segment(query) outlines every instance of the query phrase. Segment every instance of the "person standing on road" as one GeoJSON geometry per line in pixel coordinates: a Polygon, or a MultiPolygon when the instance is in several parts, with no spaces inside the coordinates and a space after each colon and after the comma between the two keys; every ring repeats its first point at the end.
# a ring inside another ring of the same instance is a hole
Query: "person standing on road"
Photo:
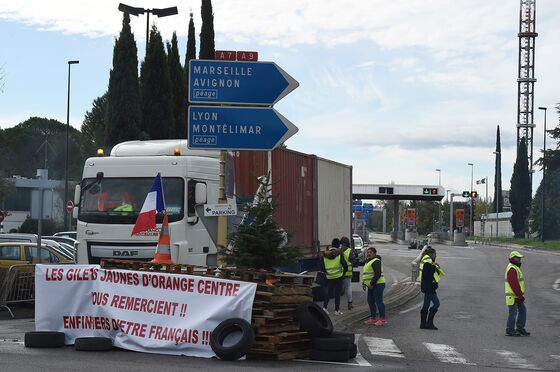
{"type": "Polygon", "coordinates": [[[385,287],[385,281],[381,259],[374,247],[369,247],[366,253],[366,257],[367,263],[364,265],[362,283],[364,291],[367,287],[367,299],[370,310],[370,318],[363,323],[371,325],[381,326],[387,323],[385,316],[385,306],[383,300],[383,295],[385,287]],[[379,310],[379,317],[377,317],[377,310],[379,310]]]}
{"type": "Polygon", "coordinates": [[[327,282],[324,299],[323,309],[328,315],[328,305],[330,297],[330,293],[334,291],[335,305],[335,315],[340,315],[344,314],[340,310],[340,299],[342,288],[342,281],[348,268],[340,247],[340,239],[334,238],[329,249],[324,255],[322,262],[323,270],[326,274],[326,282],[327,282]]]}
{"type": "Polygon", "coordinates": [[[506,302],[509,312],[506,329],[506,336],[528,336],[531,334],[525,330],[526,316],[526,307],[524,303],[525,286],[524,275],[520,268],[521,264],[521,260],[524,256],[519,251],[512,251],[509,256],[509,262],[506,268],[505,279],[505,288],[506,302]]]}
{"type": "Polygon", "coordinates": [[[436,250],[429,245],[424,252],[419,268],[419,274],[421,281],[421,290],[424,294],[424,302],[421,311],[421,320],[420,329],[427,329],[435,330],[439,329],[432,323],[440,305],[440,302],[436,292],[440,276],[444,274],[440,270],[440,266],[436,262],[436,250]],[[432,306],[430,309],[430,302],[432,306]]]}
{"type": "Polygon", "coordinates": [[[352,262],[355,257],[354,251],[350,245],[349,237],[343,236],[340,240],[342,252],[347,265],[347,270],[343,278],[342,285],[343,293],[346,295],[348,303],[348,310],[353,310],[352,295],[352,283],[353,269],[352,262]]]}

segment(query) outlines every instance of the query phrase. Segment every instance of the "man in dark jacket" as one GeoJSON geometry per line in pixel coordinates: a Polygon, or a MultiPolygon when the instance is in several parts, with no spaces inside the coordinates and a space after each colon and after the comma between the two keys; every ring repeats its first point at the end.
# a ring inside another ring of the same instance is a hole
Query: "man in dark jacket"
{"type": "Polygon", "coordinates": [[[421,281],[421,290],[424,294],[424,302],[421,311],[421,322],[420,329],[427,329],[435,330],[439,329],[433,324],[434,317],[438,310],[440,303],[436,291],[438,287],[439,274],[439,266],[436,262],[436,250],[429,246],[425,251],[419,266],[421,281]],[[432,306],[430,309],[430,302],[432,306]]]}
{"type": "Polygon", "coordinates": [[[342,281],[348,269],[348,267],[340,248],[340,239],[334,238],[328,251],[324,253],[323,259],[321,262],[323,271],[326,275],[326,284],[323,310],[328,313],[328,305],[330,297],[330,293],[334,292],[335,302],[335,315],[340,315],[344,314],[340,310],[340,298],[342,290],[342,281]]]}

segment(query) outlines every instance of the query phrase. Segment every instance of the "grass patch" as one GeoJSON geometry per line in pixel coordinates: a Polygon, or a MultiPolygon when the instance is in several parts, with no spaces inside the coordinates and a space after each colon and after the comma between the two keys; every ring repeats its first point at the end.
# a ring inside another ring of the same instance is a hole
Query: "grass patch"
{"type": "Polygon", "coordinates": [[[560,250],[560,240],[547,240],[544,242],[537,238],[496,238],[491,240],[496,242],[515,244],[528,246],[534,248],[549,250],[560,250]]]}

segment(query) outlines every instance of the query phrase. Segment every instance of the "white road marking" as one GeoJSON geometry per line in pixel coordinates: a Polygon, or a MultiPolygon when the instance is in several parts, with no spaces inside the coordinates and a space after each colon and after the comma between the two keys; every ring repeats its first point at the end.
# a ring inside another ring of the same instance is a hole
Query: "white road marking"
{"type": "Polygon", "coordinates": [[[361,335],[360,334],[356,334],[355,337],[355,342],[358,347],[357,352],[357,356],[356,354],[355,360],[359,365],[364,366],[372,366],[361,354],[359,348],[359,340],[361,335]]]}
{"type": "Polygon", "coordinates": [[[560,291],[560,278],[558,279],[557,279],[553,285],[553,289],[554,289],[558,291],[560,291]]]}
{"type": "Polygon", "coordinates": [[[560,360],[560,355],[550,355],[551,358],[560,360]]]}
{"type": "Polygon", "coordinates": [[[423,302],[421,302],[416,305],[408,309],[400,311],[399,313],[402,314],[407,313],[422,307],[423,306],[423,302]]]}
{"type": "Polygon", "coordinates": [[[374,355],[388,356],[393,357],[404,358],[403,354],[393,341],[392,339],[388,339],[373,337],[364,336],[363,338],[368,347],[371,354],[374,355]]]}
{"type": "Polygon", "coordinates": [[[505,350],[493,350],[498,354],[508,361],[511,365],[517,368],[526,369],[538,370],[542,369],[534,365],[529,362],[525,359],[518,353],[505,350]]]}
{"type": "Polygon", "coordinates": [[[448,363],[461,364],[472,365],[476,365],[475,363],[471,363],[467,361],[463,354],[459,353],[454,347],[448,345],[442,344],[427,343],[423,343],[429,351],[433,353],[441,362],[448,363]]]}

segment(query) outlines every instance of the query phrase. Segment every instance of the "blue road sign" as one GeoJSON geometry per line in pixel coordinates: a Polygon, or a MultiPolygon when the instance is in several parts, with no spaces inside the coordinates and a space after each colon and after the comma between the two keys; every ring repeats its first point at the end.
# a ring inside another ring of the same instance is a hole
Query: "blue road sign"
{"type": "Polygon", "coordinates": [[[192,59],[189,63],[189,89],[188,98],[191,103],[235,104],[256,106],[260,105],[271,106],[299,86],[299,83],[273,62],[248,62],[201,60],[192,59]]]}
{"type": "Polygon", "coordinates": [[[202,149],[226,149],[249,150],[272,150],[296,133],[298,128],[272,108],[197,106],[190,106],[188,114],[188,147],[202,149]]]}

